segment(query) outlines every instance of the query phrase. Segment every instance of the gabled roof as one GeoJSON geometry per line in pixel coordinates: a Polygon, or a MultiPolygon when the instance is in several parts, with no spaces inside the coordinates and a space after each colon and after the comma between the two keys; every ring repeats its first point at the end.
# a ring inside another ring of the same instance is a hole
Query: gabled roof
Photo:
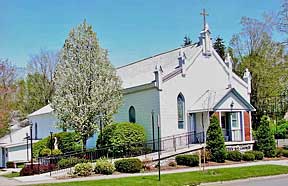
{"type": "Polygon", "coordinates": [[[38,115],[46,114],[50,113],[54,110],[51,106],[50,104],[47,105],[32,113],[27,116],[30,117],[38,115]]]}
{"type": "Polygon", "coordinates": [[[199,97],[195,102],[190,105],[189,104],[191,103],[188,103],[188,111],[191,112],[213,111],[220,110],[240,110],[255,111],[255,108],[243,97],[238,93],[236,89],[232,88],[228,89],[218,90],[208,90],[200,96],[199,97]],[[233,103],[233,105],[231,108],[231,103],[233,103]]]}
{"type": "Polygon", "coordinates": [[[117,75],[121,78],[122,82],[122,87],[125,89],[134,87],[145,84],[151,83],[155,80],[154,73],[156,65],[160,65],[163,71],[162,75],[164,76],[174,71],[179,65],[178,59],[180,51],[184,52],[186,57],[186,61],[189,61],[198,51],[203,48],[197,44],[193,44],[182,48],[177,48],[173,50],[163,53],[132,63],[117,68],[117,75]]]}

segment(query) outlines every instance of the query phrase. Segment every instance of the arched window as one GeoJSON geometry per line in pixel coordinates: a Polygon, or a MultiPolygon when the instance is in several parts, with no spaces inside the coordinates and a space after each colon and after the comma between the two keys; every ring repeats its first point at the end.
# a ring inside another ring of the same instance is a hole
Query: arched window
{"type": "Polygon", "coordinates": [[[132,105],[129,109],[129,122],[134,123],[136,122],[136,116],[135,109],[132,105]]]}
{"type": "Polygon", "coordinates": [[[177,102],[178,116],[178,129],[183,129],[184,127],[184,117],[185,113],[184,115],[185,109],[185,101],[184,96],[180,93],[177,98],[177,102]]]}

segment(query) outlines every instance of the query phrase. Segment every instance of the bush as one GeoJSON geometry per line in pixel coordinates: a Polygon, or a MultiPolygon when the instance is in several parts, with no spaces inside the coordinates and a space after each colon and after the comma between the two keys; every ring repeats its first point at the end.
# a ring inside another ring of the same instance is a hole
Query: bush
{"type": "Polygon", "coordinates": [[[141,168],[142,170],[143,165],[141,161],[137,158],[126,158],[128,159],[123,159],[115,161],[115,167],[117,171],[124,173],[135,173],[140,172],[141,168]]]}
{"type": "Polygon", "coordinates": [[[244,152],[246,153],[242,154],[242,159],[245,161],[254,161],[255,159],[255,155],[250,152],[244,152]]]}
{"type": "Polygon", "coordinates": [[[198,166],[199,164],[199,159],[198,155],[177,155],[175,159],[178,165],[182,165],[194,167],[192,166],[198,166]]]}
{"type": "Polygon", "coordinates": [[[85,159],[74,157],[69,157],[67,158],[63,158],[57,163],[58,167],[62,169],[63,168],[67,168],[72,167],[79,163],[87,163],[87,160],[85,159]]]}
{"type": "Polygon", "coordinates": [[[91,163],[79,163],[75,165],[74,170],[74,174],[80,176],[87,176],[91,175],[93,171],[93,167],[91,163]]]}
{"type": "Polygon", "coordinates": [[[102,158],[98,160],[97,160],[95,164],[95,170],[94,168],[95,173],[102,174],[110,175],[111,174],[115,171],[115,167],[114,166],[111,162],[104,158],[102,160],[102,158]]]}
{"type": "Polygon", "coordinates": [[[109,153],[111,153],[115,156],[122,157],[127,154],[132,155],[140,155],[142,151],[146,151],[145,147],[143,145],[146,139],[146,135],[145,132],[144,127],[138,124],[132,123],[125,122],[121,123],[118,123],[107,125],[99,136],[97,140],[97,147],[100,148],[106,146],[114,146],[113,150],[114,151],[109,153]],[[102,138],[102,143],[101,141],[102,138]]]}
{"type": "Polygon", "coordinates": [[[227,155],[227,159],[233,161],[241,161],[242,157],[242,155],[240,151],[228,151],[227,155]]]}
{"type": "Polygon", "coordinates": [[[58,155],[62,154],[62,151],[59,149],[53,149],[52,151],[52,155],[58,155]]]}
{"type": "Polygon", "coordinates": [[[6,163],[6,167],[9,168],[15,168],[15,163],[13,161],[9,161],[6,163]]]}
{"type": "Polygon", "coordinates": [[[284,150],[283,149],[282,154],[284,157],[288,157],[288,150],[284,150]]]}
{"type": "Polygon", "coordinates": [[[48,138],[49,137],[45,138],[33,144],[33,157],[37,158],[38,157],[40,156],[40,152],[44,149],[49,147],[47,147],[48,138]]]}
{"type": "Polygon", "coordinates": [[[283,150],[282,148],[277,148],[276,151],[276,157],[280,157],[284,154],[282,154],[283,150]]]}
{"type": "MultiPolygon", "coordinates": [[[[54,143],[54,137],[56,137],[58,142],[58,148],[64,153],[76,151],[78,151],[82,150],[82,143],[80,137],[74,132],[59,132],[61,133],[57,133],[53,134],[52,143],[53,145],[54,143]]],[[[50,141],[51,138],[49,138],[47,145],[49,148],[51,144],[50,141]]],[[[54,144],[53,147],[54,149],[54,144]]]]}
{"type": "Polygon", "coordinates": [[[256,138],[255,149],[260,151],[264,153],[265,157],[275,157],[276,153],[276,145],[274,136],[269,126],[269,120],[268,116],[263,116],[261,119],[260,124],[256,132],[256,138]]]}
{"type": "Polygon", "coordinates": [[[254,154],[255,158],[255,160],[262,160],[264,157],[264,153],[260,151],[249,151],[246,153],[250,153],[254,154]]]}
{"type": "Polygon", "coordinates": [[[55,170],[56,167],[55,164],[50,164],[44,165],[34,164],[33,166],[33,170],[30,164],[29,165],[25,165],[24,168],[22,168],[20,172],[20,176],[27,176],[37,174],[48,172],[50,170],[55,170]]]}
{"type": "Polygon", "coordinates": [[[52,155],[51,154],[51,150],[47,148],[45,148],[41,150],[40,155],[41,157],[46,156],[52,155]]]}
{"type": "Polygon", "coordinates": [[[36,158],[40,156],[40,152],[44,149],[51,149],[51,144],[53,149],[54,147],[54,137],[57,137],[58,143],[58,147],[61,152],[65,153],[74,151],[78,151],[82,149],[82,144],[80,139],[78,135],[77,136],[75,132],[59,132],[61,133],[57,133],[53,134],[52,139],[52,144],[51,141],[51,137],[49,136],[33,144],[33,157],[37,157],[36,158]]]}
{"type": "Polygon", "coordinates": [[[227,154],[224,139],[224,137],[221,129],[220,126],[218,118],[214,115],[210,118],[210,124],[207,133],[207,149],[210,151],[211,155],[211,160],[217,162],[225,162],[226,157],[227,159],[227,154]]]}

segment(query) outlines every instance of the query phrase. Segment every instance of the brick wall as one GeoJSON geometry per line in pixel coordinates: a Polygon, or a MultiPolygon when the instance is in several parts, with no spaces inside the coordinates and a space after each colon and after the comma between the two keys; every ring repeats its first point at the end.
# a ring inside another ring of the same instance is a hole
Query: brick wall
{"type": "Polygon", "coordinates": [[[250,133],[251,135],[250,123],[250,119],[249,112],[246,112],[245,110],[244,115],[244,123],[245,137],[245,141],[249,141],[251,140],[251,136],[250,133]]]}

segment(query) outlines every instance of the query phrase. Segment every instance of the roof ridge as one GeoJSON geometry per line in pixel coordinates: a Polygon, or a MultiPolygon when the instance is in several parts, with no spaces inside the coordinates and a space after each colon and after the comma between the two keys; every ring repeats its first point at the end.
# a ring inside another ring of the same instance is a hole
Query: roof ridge
{"type": "Polygon", "coordinates": [[[193,46],[193,47],[197,45],[197,43],[195,43],[182,47],[180,47],[169,50],[165,52],[163,52],[153,55],[149,57],[144,58],[131,63],[129,63],[127,64],[116,68],[116,70],[132,65],[146,60],[149,59],[159,56],[172,52],[178,50],[182,48],[185,48],[193,46]]]}

